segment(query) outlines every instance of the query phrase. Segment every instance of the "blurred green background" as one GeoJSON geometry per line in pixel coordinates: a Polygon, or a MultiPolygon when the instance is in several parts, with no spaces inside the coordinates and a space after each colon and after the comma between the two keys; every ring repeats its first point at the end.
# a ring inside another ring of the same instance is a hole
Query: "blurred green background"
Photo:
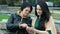
{"type": "MultiPolygon", "coordinates": [[[[34,16],[34,6],[36,2],[37,4],[37,0],[0,0],[0,27],[0,34],[4,34],[2,33],[1,32],[5,32],[1,29],[4,29],[5,26],[7,25],[3,25],[1,24],[4,23],[5,24],[5,21],[6,23],[11,14],[16,13],[19,9],[20,11],[20,7],[21,3],[26,2],[30,2],[33,6],[33,10],[31,14],[30,13],[31,17],[34,16]],[[2,26],[4,26],[4,27],[1,27],[2,26]]],[[[42,0],[46,2],[49,8],[50,12],[54,19],[56,28],[57,30],[57,34],[60,34],[60,0],[42,0]]],[[[38,0],[38,1],[39,1],[40,0],[38,0]]]]}

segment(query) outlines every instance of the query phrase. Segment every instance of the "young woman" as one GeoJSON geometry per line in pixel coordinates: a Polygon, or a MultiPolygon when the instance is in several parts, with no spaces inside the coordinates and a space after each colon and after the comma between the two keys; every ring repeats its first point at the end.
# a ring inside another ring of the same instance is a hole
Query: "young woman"
{"type": "Polygon", "coordinates": [[[34,19],[32,23],[32,27],[28,27],[26,28],[27,31],[32,34],[33,33],[33,34],[58,34],[56,33],[56,28],[55,28],[54,22],[52,17],[50,13],[47,4],[44,2],[43,1],[40,1],[36,4],[36,6],[35,6],[35,15],[37,16],[34,19]],[[33,28],[32,28],[33,27],[33,28]],[[34,33],[33,32],[34,32],[34,33]]]}
{"type": "Polygon", "coordinates": [[[26,2],[21,5],[21,10],[14,14],[12,14],[8,21],[9,22],[5,25],[7,25],[7,29],[8,33],[6,34],[28,34],[27,30],[26,32],[26,27],[29,26],[30,28],[32,21],[32,20],[29,15],[31,13],[32,9],[32,7],[30,3],[26,2]]]}

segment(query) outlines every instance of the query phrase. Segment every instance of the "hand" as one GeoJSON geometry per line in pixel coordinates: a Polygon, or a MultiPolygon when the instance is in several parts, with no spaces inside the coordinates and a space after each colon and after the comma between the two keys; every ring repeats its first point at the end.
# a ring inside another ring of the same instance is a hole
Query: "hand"
{"type": "Polygon", "coordinates": [[[23,28],[29,27],[28,26],[28,25],[24,23],[19,25],[19,26],[23,28]]]}
{"type": "Polygon", "coordinates": [[[32,27],[26,27],[26,31],[30,34],[34,34],[35,31],[34,30],[32,27]]]}

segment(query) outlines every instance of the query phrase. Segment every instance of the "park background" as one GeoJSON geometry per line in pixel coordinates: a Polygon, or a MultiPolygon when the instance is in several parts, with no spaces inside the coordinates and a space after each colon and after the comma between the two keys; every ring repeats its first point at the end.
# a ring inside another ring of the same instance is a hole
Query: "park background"
{"type": "MultiPolygon", "coordinates": [[[[6,32],[6,24],[8,20],[8,18],[9,18],[11,14],[16,13],[19,9],[20,11],[20,7],[21,3],[26,2],[30,2],[33,6],[33,10],[30,15],[32,19],[33,18],[35,17],[34,12],[34,10],[35,6],[34,8],[35,3],[38,3],[36,2],[40,0],[0,0],[0,34],[5,34],[6,32]]],[[[46,2],[50,11],[50,12],[54,19],[55,27],[56,25],[57,34],[60,34],[60,0],[42,0],[46,2]]]]}

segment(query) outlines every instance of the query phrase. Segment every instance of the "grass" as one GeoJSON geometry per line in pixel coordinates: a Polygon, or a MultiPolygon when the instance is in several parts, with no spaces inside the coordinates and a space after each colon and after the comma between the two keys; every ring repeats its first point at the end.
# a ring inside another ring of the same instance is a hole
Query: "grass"
{"type": "Polygon", "coordinates": [[[10,17],[6,14],[0,14],[0,21],[2,21],[2,19],[8,19],[10,17]]]}
{"type": "Polygon", "coordinates": [[[60,34],[60,32],[57,32],[57,34],[60,34]]]}
{"type": "Polygon", "coordinates": [[[52,15],[54,19],[60,20],[60,14],[53,13],[50,15],[52,15]]]}

